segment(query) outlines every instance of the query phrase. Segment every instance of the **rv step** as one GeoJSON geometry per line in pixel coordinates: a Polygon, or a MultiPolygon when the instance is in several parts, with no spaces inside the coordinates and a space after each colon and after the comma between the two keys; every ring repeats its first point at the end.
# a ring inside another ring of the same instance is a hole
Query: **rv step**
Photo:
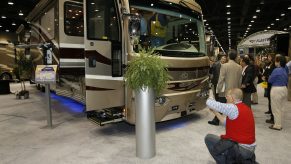
{"type": "Polygon", "coordinates": [[[122,110],[113,108],[112,109],[108,109],[101,111],[91,111],[87,112],[87,118],[91,121],[101,126],[111,123],[115,123],[123,121],[123,117],[122,110]]]}

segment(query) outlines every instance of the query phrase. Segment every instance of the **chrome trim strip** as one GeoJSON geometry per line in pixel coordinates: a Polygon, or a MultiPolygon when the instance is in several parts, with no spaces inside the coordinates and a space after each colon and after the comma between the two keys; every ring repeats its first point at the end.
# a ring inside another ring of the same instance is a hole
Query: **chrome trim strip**
{"type": "Polygon", "coordinates": [[[84,44],[75,44],[63,43],[58,44],[60,45],[60,48],[80,48],[84,49],[85,48],[84,44]]]}
{"type": "Polygon", "coordinates": [[[123,81],[124,79],[124,77],[114,77],[110,76],[98,75],[90,75],[86,74],[85,77],[86,79],[90,79],[103,80],[112,80],[123,81]]]}

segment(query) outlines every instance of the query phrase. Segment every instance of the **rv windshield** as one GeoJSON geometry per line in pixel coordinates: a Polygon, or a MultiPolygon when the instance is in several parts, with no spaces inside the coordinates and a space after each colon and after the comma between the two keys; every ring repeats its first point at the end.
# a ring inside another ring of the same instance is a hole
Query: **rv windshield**
{"type": "Polygon", "coordinates": [[[155,48],[158,53],[164,56],[179,57],[193,57],[204,56],[206,52],[205,43],[205,38],[203,24],[199,16],[194,17],[193,14],[191,16],[173,11],[174,10],[164,9],[152,8],[148,6],[144,6],[132,5],[130,8],[132,13],[140,16],[140,23],[141,25],[139,31],[138,36],[134,38],[134,49],[137,53],[140,48],[155,48]]]}

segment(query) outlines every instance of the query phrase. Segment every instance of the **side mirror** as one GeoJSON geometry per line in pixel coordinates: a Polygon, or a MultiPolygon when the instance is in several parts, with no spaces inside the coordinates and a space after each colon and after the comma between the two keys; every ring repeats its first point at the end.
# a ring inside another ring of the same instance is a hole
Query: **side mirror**
{"type": "Polygon", "coordinates": [[[132,37],[141,35],[140,34],[140,30],[141,22],[140,24],[141,20],[140,17],[137,15],[131,15],[129,19],[129,28],[128,26],[129,30],[128,29],[129,33],[129,35],[132,37]]]}

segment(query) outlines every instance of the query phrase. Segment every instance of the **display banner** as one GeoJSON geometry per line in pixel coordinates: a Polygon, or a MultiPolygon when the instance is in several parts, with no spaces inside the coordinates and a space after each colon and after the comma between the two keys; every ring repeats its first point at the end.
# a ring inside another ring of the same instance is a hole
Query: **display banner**
{"type": "Polygon", "coordinates": [[[43,83],[48,84],[57,82],[56,81],[56,77],[57,65],[37,65],[37,67],[35,73],[35,82],[38,83],[43,83]]]}
{"type": "Polygon", "coordinates": [[[281,34],[286,32],[280,31],[270,30],[268,31],[263,31],[255,33],[242,40],[238,45],[239,49],[241,47],[260,47],[269,46],[270,42],[270,38],[274,35],[277,34],[281,34]]]}

